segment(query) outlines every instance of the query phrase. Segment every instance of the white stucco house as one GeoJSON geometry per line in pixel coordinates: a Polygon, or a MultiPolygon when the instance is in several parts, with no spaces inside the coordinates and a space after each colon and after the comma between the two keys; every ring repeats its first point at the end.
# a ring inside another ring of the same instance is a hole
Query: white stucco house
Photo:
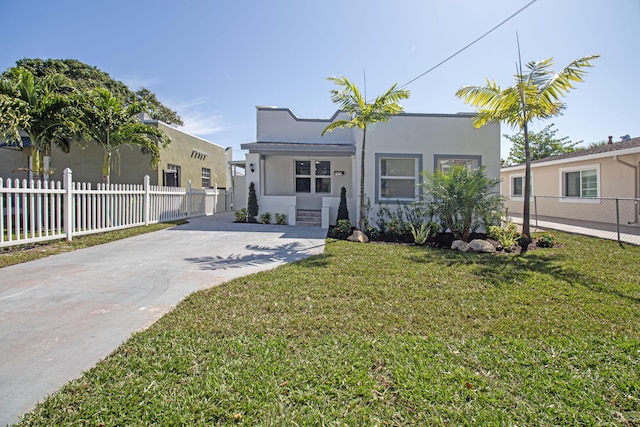
{"type": "MultiPolygon", "coordinates": [[[[322,132],[332,121],[349,118],[346,113],[338,111],[330,119],[312,119],[298,118],[289,108],[257,107],[256,141],[242,144],[242,149],[246,151],[246,187],[254,181],[260,212],[285,214],[290,225],[300,224],[328,226],[336,223],[341,187],[346,187],[350,220],[355,224],[358,217],[358,199],[362,132],[358,129],[338,129],[321,136],[322,132]]],[[[370,199],[373,216],[381,204],[417,201],[419,196],[419,184],[422,179],[421,172],[425,170],[445,170],[455,164],[468,165],[472,167],[485,166],[487,175],[492,178],[500,178],[500,127],[497,122],[478,129],[472,125],[473,113],[444,114],[426,114],[402,113],[385,122],[368,126],[365,159],[365,196],[370,199]]]]}

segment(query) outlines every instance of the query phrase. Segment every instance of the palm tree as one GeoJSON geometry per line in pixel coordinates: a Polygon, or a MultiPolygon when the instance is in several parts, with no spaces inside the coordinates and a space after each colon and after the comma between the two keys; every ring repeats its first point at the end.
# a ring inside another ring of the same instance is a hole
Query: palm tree
{"type": "Polygon", "coordinates": [[[531,171],[528,126],[535,119],[547,119],[561,114],[566,105],[560,100],[574,87],[572,83],[583,82],[583,76],[588,72],[585,68],[592,66],[590,62],[600,56],[593,55],[583,57],[572,62],[558,73],[554,73],[551,68],[554,64],[553,58],[525,64],[529,72],[523,74],[521,66],[516,75],[516,82],[514,86],[503,89],[492,80],[486,79],[487,86],[466,86],[459,89],[456,93],[457,97],[478,109],[478,113],[474,119],[474,125],[479,128],[490,122],[501,121],[522,132],[524,137],[525,165],[525,174],[523,220],[523,235],[530,236],[530,179],[531,171]]]}
{"type": "Polygon", "coordinates": [[[390,87],[384,94],[379,96],[372,102],[367,102],[357,87],[346,78],[347,77],[329,77],[328,80],[343,88],[330,90],[332,102],[339,105],[339,109],[351,115],[350,120],[338,120],[332,123],[323,130],[322,135],[339,128],[360,128],[363,132],[363,136],[361,149],[359,207],[359,219],[358,226],[360,230],[364,232],[365,222],[364,214],[365,210],[365,169],[366,135],[368,125],[380,122],[385,122],[404,110],[398,103],[401,99],[406,99],[411,95],[407,89],[397,89],[397,83],[390,87]]]}
{"type": "Polygon", "coordinates": [[[115,96],[105,88],[97,88],[89,92],[81,107],[82,112],[81,123],[82,121],[81,140],[92,140],[99,144],[104,150],[104,155],[102,171],[104,183],[109,184],[110,178],[113,153],[117,153],[120,146],[138,146],[152,155],[151,167],[157,166],[160,156],[159,144],[165,147],[169,141],[168,137],[158,128],[142,123],[138,118],[138,114],[145,111],[144,104],[135,102],[125,106],[120,98],[115,96]]]}
{"type": "Polygon", "coordinates": [[[45,172],[42,167],[41,156],[50,154],[51,144],[56,144],[65,152],[69,151],[70,136],[76,124],[74,112],[72,108],[74,104],[73,89],[72,83],[65,77],[59,74],[52,74],[36,81],[30,71],[16,66],[5,73],[0,81],[0,136],[8,140],[14,140],[21,144],[20,131],[25,132],[31,141],[32,165],[31,169],[37,179],[45,172]]]}

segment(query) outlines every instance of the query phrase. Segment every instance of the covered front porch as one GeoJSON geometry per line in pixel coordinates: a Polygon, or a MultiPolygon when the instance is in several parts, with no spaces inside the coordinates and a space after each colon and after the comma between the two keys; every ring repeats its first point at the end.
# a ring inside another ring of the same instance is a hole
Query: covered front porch
{"type": "Polygon", "coordinates": [[[355,181],[356,159],[354,146],[345,144],[291,143],[261,143],[243,144],[242,148],[250,150],[246,157],[247,172],[246,181],[248,187],[252,181],[255,187],[259,208],[259,215],[266,212],[285,214],[289,225],[308,225],[326,227],[336,224],[341,188],[346,188],[347,204],[352,222],[355,220],[355,190],[357,186],[355,181]]]}

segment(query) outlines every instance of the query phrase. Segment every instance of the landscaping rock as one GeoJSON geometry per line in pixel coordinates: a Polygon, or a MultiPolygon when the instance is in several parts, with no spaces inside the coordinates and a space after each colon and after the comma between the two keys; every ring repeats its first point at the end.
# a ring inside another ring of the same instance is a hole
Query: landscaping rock
{"type": "Polygon", "coordinates": [[[486,240],[474,239],[469,244],[470,248],[473,252],[494,253],[496,250],[494,246],[494,245],[487,241],[486,240]]]}
{"type": "Polygon", "coordinates": [[[454,240],[451,245],[451,249],[460,251],[464,252],[468,252],[470,249],[470,245],[462,240],[454,240]]]}
{"type": "Polygon", "coordinates": [[[354,230],[352,234],[347,238],[347,240],[355,242],[359,242],[366,243],[370,240],[368,238],[362,231],[356,230],[354,230]]]}

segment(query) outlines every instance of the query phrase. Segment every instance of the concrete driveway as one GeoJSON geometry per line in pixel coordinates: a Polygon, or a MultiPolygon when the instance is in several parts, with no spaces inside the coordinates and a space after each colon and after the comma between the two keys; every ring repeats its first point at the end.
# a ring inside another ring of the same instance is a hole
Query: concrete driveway
{"type": "Polygon", "coordinates": [[[298,227],[232,223],[233,215],[219,214],[213,216],[190,219],[188,224],[169,229],[0,269],[0,425],[18,422],[19,416],[69,381],[78,377],[110,353],[133,333],[149,326],[189,294],[221,283],[233,278],[268,269],[324,251],[326,230],[318,227],[298,227]]]}

